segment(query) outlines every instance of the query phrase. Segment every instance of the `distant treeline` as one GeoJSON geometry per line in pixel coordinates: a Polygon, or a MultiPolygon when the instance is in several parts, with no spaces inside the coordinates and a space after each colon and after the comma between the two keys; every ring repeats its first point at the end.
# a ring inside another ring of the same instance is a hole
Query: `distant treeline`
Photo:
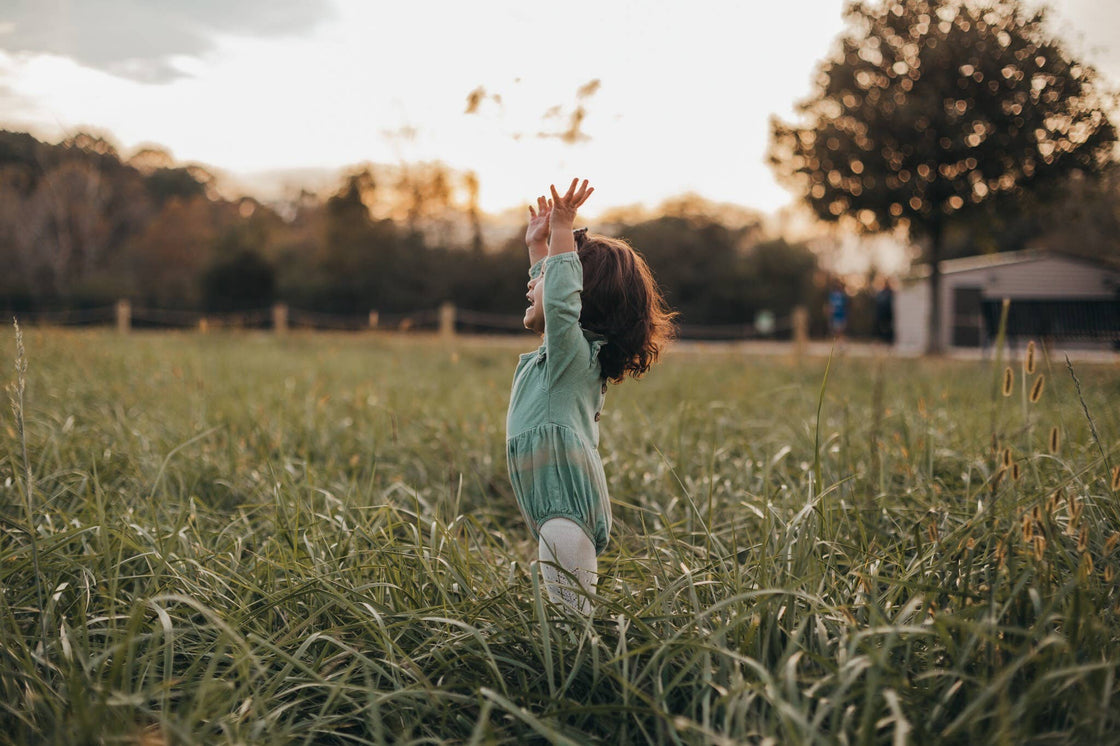
{"type": "MultiPolygon", "coordinates": [[[[165,152],[147,149],[125,160],[105,139],[82,134],[53,145],[23,133],[0,132],[0,301],[0,306],[11,312],[93,307],[124,298],[147,307],[222,312],[261,308],[279,300],[306,310],[343,314],[400,313],[435,307],[446,300],[469,310],[516,315],[523,312],[527,262],[521,226],[489,224],[476,207],[477,181],[435,163],[382,171],[372,168],[354,169],[326,199],[305,192],[281,204],[266,205],[250,198],[222,198],[214,176],[198,166],[175,165],[165,152]]],[[[692,325],[750,324],[765,309],[781,319],[796,305],[808,305],[822,327],[825,284],[815,255],[806,246],[763,237],[757,219],[726,220],[700,200],[683,198],[657,217],[627,220],[621,213],[601,230],[626,237],[647,257],[683,322],[692,325]]]]}

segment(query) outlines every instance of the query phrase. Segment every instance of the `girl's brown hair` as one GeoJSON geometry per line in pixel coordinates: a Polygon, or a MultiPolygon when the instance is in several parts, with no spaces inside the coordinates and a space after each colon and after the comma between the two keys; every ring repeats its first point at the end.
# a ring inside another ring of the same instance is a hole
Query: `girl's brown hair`
{"type": "Polygon", "coordinates": [[[660,289],[644,259],[624,240],[576,231],[578,253],[583,269],[582,309],[579,323],[584,329],[605,336],[606,342],[598,354],[604,379],[619,383],[627,376],[638,378],[651,368],[668,342],[675,336],[675,312],[668,308],[660,289]]]}

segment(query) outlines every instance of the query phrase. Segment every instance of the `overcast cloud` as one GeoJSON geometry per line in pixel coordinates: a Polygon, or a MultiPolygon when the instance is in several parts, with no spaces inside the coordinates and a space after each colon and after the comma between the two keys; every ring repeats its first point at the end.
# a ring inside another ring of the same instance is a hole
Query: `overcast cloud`
{"type": "Polygon", "coordinates": [[[328,0],[106,0],[4,0],[0,5],[0,49],[12,53],[49,53],[71,58],[80,64],[144,83],[165,83],[185,75],[174,64],[175,57],[198,57],[211,48],[216,35],[229,34],[259,38],[304,35],[334,13],[328,0]]]}

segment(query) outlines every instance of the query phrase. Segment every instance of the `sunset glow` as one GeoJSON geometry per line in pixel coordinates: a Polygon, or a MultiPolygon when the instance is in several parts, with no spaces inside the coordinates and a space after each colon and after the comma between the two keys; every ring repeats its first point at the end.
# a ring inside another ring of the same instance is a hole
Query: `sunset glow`
{"type": "MultiPolygon", "coordinates": [[[[793,117],[795,103],[809,94],[813,71],[843,27],[842,0],[779,4],[572,1],[562,11],[501,0],[482,4],[313,2],[262,6],[258,29],[248,8],[238,18],[208,18],[192,8],[188,19],[164,19],[134,2],[105,3],[106,30],[127,23],[144,43],[114,56],[93,37],[77,42],[77,9],[58,2],[28,30],[30,11],[0,11],[0,125],[55,140],[82,128],[104,133],[127,153],[147,143],[165,147],[177,160],[203,163],[252,189],[279,195],[284,186],[330,186],[334,170],[361,162],[392,163],[436,160],[479,175],[482,207],[492,213],[522,204],[548,181],[572,174],[595,175],[599,189],[592,212],[614,205],[655,203],[685,191],[770,212],[792,200],[765,164],[769,116],[793,117]],[[175,22],[197,34],[180,39],[175,22]]],[[[1112,80],[1120,79],[1120,60],[1108,37],[1120,11],[1091,0],[1055,2],[1055,30],[1068,37],[1112,80]]],[[[103,46],[133,43],[116,30],[104,34],[103,46]]]]}

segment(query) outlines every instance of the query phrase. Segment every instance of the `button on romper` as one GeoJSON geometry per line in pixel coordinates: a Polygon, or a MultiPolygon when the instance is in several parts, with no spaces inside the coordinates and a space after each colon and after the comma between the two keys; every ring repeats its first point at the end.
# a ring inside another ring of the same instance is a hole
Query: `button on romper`
{"type": "Polygon", "coordinates": [[[507,456],[509,473],[515,496],[535,539],[539,537],[539,527],[550,518],[564,517],[578,524],[593,542],[597,556],[607,547],[611,523],[609,496],[598,448],[599,438],[598,422],[606,391],[597,354],[606,340],[579,327],[583,273],[577,252],[554,255],[532,265],[530,278],[544,273],[543,306],[545,325],[544,342],[538,350],[521,356],[515,373],[507,419],[507,456]]]}

